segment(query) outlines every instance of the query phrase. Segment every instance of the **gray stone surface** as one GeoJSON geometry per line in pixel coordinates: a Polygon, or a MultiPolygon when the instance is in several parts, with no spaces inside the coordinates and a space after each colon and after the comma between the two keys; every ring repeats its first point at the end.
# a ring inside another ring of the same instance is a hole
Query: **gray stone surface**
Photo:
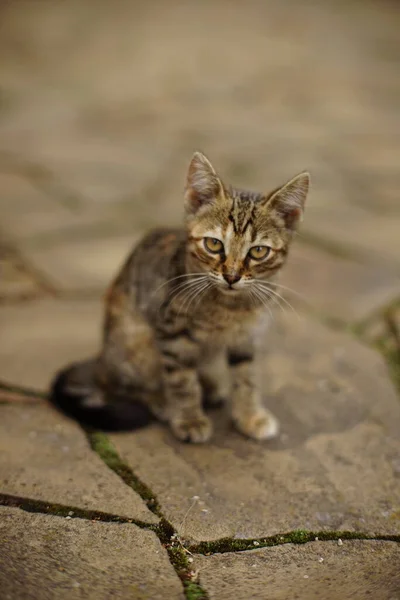
{"type": "Polygon", "coordinates": [[[270,336],[269,351],[265,361],[264,387],[267,404],[280,419],[282,428],[280,439],[267,443],[254,443],[232,431],[227,415],[215,412],[216,433],[210,444],[196,446],[177,443],[166,429],[156,425],[149,430],[111,436],[122,456],[155,492],[166,513],[183,536],[203,540],[226,536],[249,537],[280,533],[293,529],[346,529],[390,533],[399,532],[400,482],[397,471],[400,454],[400,405],[379,355],[344,334],[334,333],[310,320],[289,315],[270,336]]]}
{"type": "Polygon", "coordinates": [[[396,600],[400,595],[400,545],[393,542],[363,541],[344,541],[342,546],[338,546],[337,542],[314,542],[303,545],[288,545],[233,554],[229,553],[207,557],[196,556],[195,563],[200,572],[200,582],[208,591],[210,600],[247,600],[255,598],[262,600],[286,600],[294,598],[298,600],[368,600],[372,598],[379,600],[396,600]]]}
{"type": "Polygon", "coordinates": [[[94,355],[100,344],[102,323],[102,301],[82,300],[41,299],[17,305],[0,307],[0,329],[2,342],[0,348],[0,379],[16,384],[30,386],[42,389],[47,389],[56,370],[69,362],[94,355]]]}
{"type": "MultiPolygon", "coordinates": [[[[0,235],[12,252],[0,267],[0,331],[0,381],[46,389],[54,371],[65,363],[94,353],[99,345],[102,315],[100,297],[138,235],[151,227],[180,223],[182,215],[182,187],[191,152],[202,149],[231,184],[268,191],[307,167],[313,182],[300,240],[281,282],[302,294],[312,311],[352,322],[367,317],[375,331],[366,330],[366,339],[373,340],[382,333],[384,304],[394,304],[400,293],[399,114],[400,80],[398,73],[400,11],[394,2],[312,3],[232,0],[140,3],[73,0],[58,2],[24,0],[0,3],[0,235]]],[[[295,528],[335,529],[344,528],[388,533],[399,532],[400,407],[380,356],[345,336],[293,315],[286,318],[286,329],[270,336],[270,355],[265,364],[265,397],[282,422],[282,435],[274,442],[256,445],[233,431],[223,411],[213,413],[217,432],[209,446],[179,445],[162,426],[112,437],[123,457],[153,490],[181,536],[200,540],[226,536],[262,536],[295,528]]],[[[8,511],[7,535],[0,538],[7,546],[7,571],[0,569],[0,583],[10,598],[181,597],[181,588],[166,561],[153,563],[145,549],[159,548],[154,536],[118,525],[94,524],[8,511]]],[[[1,491],[145,518],[153,518],[138,497],[109,471],[88,448],[80,429],[41,403],[25,403],[19,394],[1,394],[0,402],[13,400],[13,407],[0,406],[0,472],[8,471],[1,491]]],[[[397,555],[392,544],[346,544],[317,565],[310,558],[319,546],[276,548],[253,555],[199,559],[196,564],[213,598],[246,597],[253,581],[257,597],[271,597],[263,581],[268,581],[276,597],[323,598],[397,598],[385,595],[397,555]],[[311,561],[310,576],[305,580],[301,569],[311,561]],[[230,568],[218,561],[233,560],[230,568]]],[[[398,345],[394,331],[384,346],[394,361],[398,345]]],[[[305,307],[294,296],[289,298],[302,316],[305,307]]]]}
{"type": "Polygon", "coordinates": [[[182,586],[168,560],[166,552],[154,534],[140,529],[133,525],[86,521],[81,519],[67,519],[24,512],[18,509],[0,508],[0,547],[1,561],[0,578],[1,596],[3,600],[75,600],[85,598],[96,600],[110,599],[161,600],[165,598],[173,600],[183,600],[182,586]]]}
{"type": "Polygon", "coordinates": [[[22,300],[34,297],[40,294],[40,288],[31,273],[27,271],[21,261],[14,255],[6,249],[0,247],[0,303],[22,300]]]}
{"type": "Polygon", "coordinates": [[[37,194],[32,192],[31,210],[26,199],[21,219],[14,208],[6,215],[4,200],[0,212],[0,227],[11,227],[14,238],[36,237],[64,229],[67,224],[79,232],[82,221],[119,221],[120,231],[126,233],[126,222],[139,223],[138,229],[180,217],[180,197],[188,157],[195,148],[202,148],[235,184],[262,189],[274,186],[305,167],[312,171],[313,189],[303,226],[313,234],[359,251],[367,261],[372,257],[399,267],[399,206],[397,195],[399,180],[398,100],[400,92],[397,74],[399,7],[387,0],[381,5],[359,2],[312,4],[260,2],[201,3],[157,2],[150,8],[119,1],[119,10],[111,11],[107,2],[34,2],[2,3],[1,12],[0,63],[2,86],[0,110],[0,171],[18,162],[12,176],[32,179],[32,163],[35,183],[44,183],[47,195],[36,204],[37,194]],[[339,45],[334,32],[341,32],[339,45]]]}
{"type": "Polygon", "coordinates": [[[156,523],[157,518],[148,510],[141,498],[110,470],[90,448],[83,432],[77,425],[58,414],[47,403],[32,405],[0,405],[0,491],[9,494],[82,508],[102,511],[156,523]]]}
{"type": "MultiPolygon", "coordinates": [[[[321,249],[308,246],[304,243],[296,243],[293,247],[288,261],[279,280],[282,285],[291,288],[292,293],[284,288],[276,290],[290,299],[294,306],[304,304],[325,315],[335,317],[345,321],[360,321],[389,302],[400,293],[400,278],[394,271],[388,268],[385,262],[377,262],[370,257],[368,261],[358,262],[350,258],[339,257],[321,249]]],[[[281,302],[282,306],[286,309],[285,303],[281,302]]]]}
{"type": "Polygon", "coordinates": [[[72,239],[42,248],[30,248],[29,251],[25,250],[30,261],[40,273],[44,275],[49,282],[62,292],[87,291],[105,291],[131,251],[139,236],[131,234],[126,236],[102,237],[96,239],[76,240],[72,239]]]}

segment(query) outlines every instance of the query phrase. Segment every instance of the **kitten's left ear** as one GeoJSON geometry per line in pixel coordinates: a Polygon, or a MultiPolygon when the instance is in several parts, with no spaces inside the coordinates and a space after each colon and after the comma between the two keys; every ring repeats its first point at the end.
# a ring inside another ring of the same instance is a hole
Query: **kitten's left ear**
{"type": "Polygon", "coordinates": [[[282,187],[274,191],[268,198],[266,202],[267,209],[275,209],[284,219],[288,229],[295,229],[298,222],[301,218],[310,184],[310,176],[308,172],[302,172],[289,181],[282,187]]]}

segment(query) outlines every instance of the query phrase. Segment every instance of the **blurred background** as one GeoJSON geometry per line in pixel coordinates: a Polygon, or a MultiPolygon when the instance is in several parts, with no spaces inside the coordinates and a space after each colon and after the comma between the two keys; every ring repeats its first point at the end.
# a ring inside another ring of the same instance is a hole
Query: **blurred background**
{"type": "Polygon", "coordinates": [[[91,349],[98,339],[102,294],[134,242],[152,226],[181,223],[184,176],[193,151],[203,150],[227,182],[260,191],[272,189],[305,168],[311,171],[313,186],[301,231],[282,282],[298,292],[291,300],[300,311],[307,309],[337,324],[359,326],[390,307],[392,321],[398,319],[400,256],[400,150],[399,3],[392,1],[311,1],[233,0],[177,1],[3,0],[0,5],[0,321],[3,342],[0,354],[0,377],[43,387],[54,367],[91,349]]]}

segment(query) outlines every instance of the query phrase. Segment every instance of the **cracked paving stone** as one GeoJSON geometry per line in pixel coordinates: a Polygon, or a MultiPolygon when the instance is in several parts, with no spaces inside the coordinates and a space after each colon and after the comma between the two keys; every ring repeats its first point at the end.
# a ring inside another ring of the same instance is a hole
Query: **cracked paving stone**
{"type": "Polygon", "coordinates": [[[56,412],[48,405],[44,403],[35,405],[0,405],[0,491],[8,494],[90,510],[102,511],[155,524],[159,520],[149,511],[140,497],[124,483],[118,476],[105,466],[96,453],[92,452],[82,431],[77,425],[56,412]]]}
{"type": "Polygon", "coordinates": [[[281,421],[281,435],[276,441],[258,443],[244,438],[232,429],[228,415],[221,411],[211,413],[216,430],[210,443],[203,445],[182,444],[175,440],[166,427],[157,424],[147,429],[110,436],[121,457],[154,492],[164,512],[182,537],[197,540],[211,540],[223,537],[254,538],[300,529],[319,530],[349,530],[391,534],[400,532],[400,481],[396,468],[400,455],[400,405],[381,355],[346,334],[334,332],[307,318],[286,315],[270,332],[263,376],[264,395],[267,403],[281,421]]]}
{"type": "Polygon", "coordinates": [[[215,555],[207,557],[196,555],[194,564],[200,573],[200,582],[208,591],[210,600],[247,600],[251,598],[274,600],[286,600],[291,597],[300,600],[368,600],[396,600],[400,593],[400,545],[394,542],[364,541],[345,541],[341,547],[337,542],[313,542],[303,545],[289,544],[277,547],[246,552],[215,555]]]}
{"type": "Polygon", "coordinates": [[[182,586],[169,561],[167,554],[154,533],[143,530],[131,524],[114,524],[88,521],[80,519],[68,520],[43,514],[30,514],[18,509],[0,508],[0,553],[1,557],[0,582],[2,600],[56,600],[61,599],[72,600],[84,598],[100,600],[133,598],[139,600],[184,600],[182,586]]]}

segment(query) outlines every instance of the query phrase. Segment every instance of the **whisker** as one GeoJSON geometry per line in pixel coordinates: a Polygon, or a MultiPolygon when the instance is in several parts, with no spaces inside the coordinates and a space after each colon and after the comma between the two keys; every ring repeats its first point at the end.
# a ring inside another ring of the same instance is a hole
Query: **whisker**
{"type": "Polygon", "coordinates": [[[191,281],[186,281],[177,285],[174,287],[172,289],[169,293],[168,296],[172,295],[174,292],[181,288],[185,288],[198,283],[209,278],[206,274],[202,277],[197,277],[195,280],[191,281]]]}
{"type": "Polygon", "coordinates": [[[270,282],[258,281],[261,284],[269,286],[269,285],[273,285],[280,288],[290,292],[303,299],[304,300],[306,299],[304,295],[289,287],[275,282],[269,281],[270,282]]]}
{"type": "Polygon", "coordinates": [[[255,287],[252,290],[255,295],[258,299],[268,311],[270,315],[272,320],[274,319],[271,309],[266,300],[263,296],[260,290],[255,287]]]}
{"type": "MultiPolygon", "coordinates": [[[[191,291],[195,287],[202,283],[207,279],[207,275],[202,274],[202,276],[196,276],[195,280],[185,281],[181,283],[176,286],[168,293],[167,297],[170,302],[177,299],[181,294],[185,294],[191,291]]],[[[158,311],[160,311],[165,299],[161,297],[159,306],[158,311]]]]}
{"type": "Polygon", "coordinates": [[[260,288],[260,292],[266,295],[266,297],[276,305],[284,312],[284,308],[280,302],[278,298],[276,298],[272,293],[268,293],[272,291],[271,290],[265,289],[260,288]]]}
{"type": "Polygon", "coordinates": [[[209,282],[205,283],[201,284],[193,290],[193,289],[190,290],[187,296],[183,301],[181,308],[179,311],[179,315],[181,311],[182,308],[187,315],[187,313],[189,308],[192,302],[196,297],[199,294],[205,289],[209,286],[209,282]]]}
{"type": "MultiPolygon", "coordinates": [[[[195,311],[201,299],[212,286],[213,288],[213,284],[210,282],[208,282],[206,286],[201,289],[198,295],[198,296],[197,300],[193,308],[194,308],[195,311]]],[[[190,304],[187,309],[187,313],[189,309],[190,304]]]]}
{"type": "Polygon", "coordinates": [[[179,275],[169,279],[156,288],[152,293],[153,294],[157,293],[161,288],[175,280],[187,277],[192,277],[201,275],[205,275],[204,271],[199,273],[190,273],[179,275]]]}
{"type": "Polygon", "coordinates": [[[262,289],[264,293],[269,293],[283,301],[293,312],[300,320],[300,316],[293,306],[284,297],[274,290],[272,290],[267,287],[260,286],[259,290],[261,290],[262,289]]]}

